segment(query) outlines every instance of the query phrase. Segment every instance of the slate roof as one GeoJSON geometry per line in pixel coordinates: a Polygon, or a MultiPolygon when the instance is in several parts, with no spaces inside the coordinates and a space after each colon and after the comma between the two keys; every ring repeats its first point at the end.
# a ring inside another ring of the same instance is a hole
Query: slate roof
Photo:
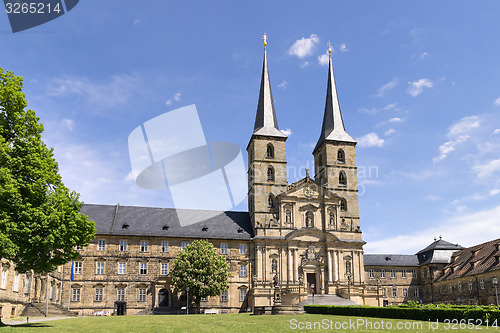
{"type": "Polygon", "coordinates": [[[500,239],[496,239],[491,241],[467,248],[461,250],[453,254],[451,262],[441,270],[441,274],[436,277],[434,281],[439,281],[474,275],[500,269],[500,239]]]}
{"type": "Polygon", "coordinates": [[[415,267],[419,265],[418,260],[416,255],[410,255],[388,254],[364,254],[363,258],[365,266],[415,266],[415,267]]]}
{"type": "Polygon", "coordinates": [[[219,212],[200,210],[192,210],[168,208],[137,207],[132,206],[84,204],[81,211],[96,223],[96,235],[152,236],[198,238],[237,239],[249,240],[254,236],[248,212],[219,212]],[[190,216],[196,221],[202,221],[182,227],[177,218],[178,211],[185,218],[190,216]]]}
{"type": "Polygon", "coordinates": [[[460,250],[465,248],[457,244],[453,244],[444,240],[440,239],[435,241],[425,248],[416,253],[417,255],[426,252],[433,250],[453,250],[455,251],[460,250]]]}

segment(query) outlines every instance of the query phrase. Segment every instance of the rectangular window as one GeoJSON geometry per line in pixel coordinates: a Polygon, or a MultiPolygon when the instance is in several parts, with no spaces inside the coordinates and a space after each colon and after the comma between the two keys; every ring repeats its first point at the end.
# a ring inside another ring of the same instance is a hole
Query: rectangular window
{"type": "Polygon", "coordinates": [[[482,279],[480,279],[479,284],[480,284],[480,288],[481,290],[485,289],[484,280],[482,279]]]}
{"type": "Polygon", "coordinates": [[[82,262],[74,262],[73,271],[74,274],[81,274],[82,272],[82,262]]]}
{"type": "Polygon", "coordinates": [[[227,253],[227,244],[223,243],[221,243],[220,252],[222,254],[226,255],[227,253]]]}
{"type": "Polygon", "coordinates": [[[473,282],[471,281],[468,282],[469,291],[472,291],[473,289],[473,282]]]}
{"type": "Polygon", "coordinates": [[[448,287],[449,289],[449,294],[451,295],[453,292],[453,288],[451,284],[450,283],[448,287]]]}
{"type": "Polygon", "coordinates": [[[421,275],[422,275],[422,279],[426,278],[425,277],[425,272],[426,271],[422,270],[421,275]]]}
{"type": "Polygon", "coordinates": [[[380,272],[380,278],[385,278],[385,271],[383,268],[380,272]]]}
{"type": "Polygon", "coordinates": [[[140,263],[140,267],[139,274],[142,275],[146,275],[147,273],[147,263],[140,263]]]}
{"type": "Polygon", "coordinates": [[[98,240],[98,251],[104,251],[105,249],[105,240],[98,240]]]}
{"type": "Polygon", "coordinates": [[[402,278],[406,278],[407,276],[407,275],[406,272],[407,274],[406,270],[402,270],[402,278]]]}
{"type": "Polygon", "coordinates": [[[181,245],[181,250],[183,250],[188,246],[188,242],[182,242],[181,245]]]}
{"type": "Polygon", "coordinates": [[[140,251],[143,252],[147,252],[148,250],[148,242],[146,241],[141,241],[141,246],[140,251]]]}
{"type": "Polygon", "coordinates": [[[240,265],[240,277],[246,277],[247,275],[247,269],[246,265],[240,265]]]}
{"type": "Polygon", "coordinates": [[[370,269],[369,272],[369,278],[374,278],[375,277],[374,270],[375,269],[370,269]]]}
{"type": "Polygon", "coordinates": [[[100,275],[104,274],[104,262],[97,262],[96,265],[96,274],[100,275]]]}
{"type": "Polygon", "coordinates": [[[240,302],[244,302],[246,298],[247,290],[245,289],[240,289],[240,302]]]}
{"type": "Polygon", "coordinates": [[[168,242],[162,242],[161,244],[162,250],[160,251],[164,253],[168,252],[168,242]]]}
{"type": "Polygon", "coordinates": [[[160,275],[167,275],[168,273],[168,264],[166,263],[161,263],[161,268],[160,275]]]}
{"type": "Polygon", "coordinates": [[[462,285],[460,281],[457,285],[457,289],[460,294],[462,291],[462,285]]]}
{"type": "Polygon", "coordinates": [[[103,289],[101,288],[96,288],[95,291],[95,301],[98,302],[102,301],[103,297],[103,289]]]}
{"type": "Polygon", "coordinates": [[[138,301],[145,302],[146,300],[146,289],[144,288],[140,288],[139,290],[138,301]]]}
{"type": "Polygon", "coordinates": [[[397,288],[395,287],[393,287],[392,291],[392,295],[395,299],[397,296],[397,288]]]}
{"type": "Polygon", "coordinates": [[[396,271],[395,270],[391,270],[391,278],[396,278],[396,271]]]}
{"type": "Polygon", "coordinates": [[[419,295],[419,293],[418,288],[415,288],[414,291],[414,297],[418,297],[419,295]]]}
{"type": "Polygon", "coordinates": [[[408,297],[408,290],[409,289],[405,288],[403,290],[403,297],[406,297],[404,298],[408,297]]]}
{"type": "Polygon", "coordinates": [[[385,299],[386,295],[386,289],[384,288],[382,288],[382,295],[385,299]]]}
{"type": "Polygon", "coordinates": [[[444,293],[443,286],[440,286],[439,291],[440,295],[443,295],[444,293]]]}
{"type": "Polygon", "coordinates": [[[120,251],[127,251],[127,241],[125,240],[121,240],[120,243],[120,251]]]}
{"type": "Polygon", "coordinates": [[[245,255],[246,255],[247,251],[247,247],[246,244],[240,244],[240,254],[245,255]]]}
{"type": "Polygon", "coordinates": [[[412,270],[412,276],[413,278],[417,278],[417,271],[416,270],[412,270]]]}
{"type": "Polygon", "coordinates": [[[81,292],[80,288],[72,288],[72,301],[75,302],[79,302],[80,300],[80,290],[81,292]]]}
{"type": "Polygon", "coordinates": [[[220,300],[222,302],[227,302],[228,300],[228,292],[229,291],[225,290],[221,293],[220,300]]]}
{"type": "Polygon", "coordinates": [[[119,262],[118,267],[118,274],[122,275],[126,274],[126,263],[124,262],[119,262]]]}
{"type": "Polygon", "coordinates": [[[125,299],[125,288],[118,288],[117,291],[117,301],[124,301],[125,299]]]}

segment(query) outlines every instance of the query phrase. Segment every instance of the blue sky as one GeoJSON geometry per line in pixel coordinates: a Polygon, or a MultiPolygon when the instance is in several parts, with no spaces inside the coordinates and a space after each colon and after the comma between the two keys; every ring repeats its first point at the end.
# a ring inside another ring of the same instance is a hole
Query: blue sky
{"type": "Polygon", "coordinates": [[[323,60],[330,40],[333,45],[333,57],[338,93],[346,129],[358,142],[357,154],[359,171],[361,223],[366,253],[385,252],[413,253],[429,244],[437,236],[467,246],[500,237],[500,44],[498,40],[500,3],[496,1],[316,1],[312,2],[242,1],[104,1],[82,0],[70,13],[36,28],[12,34],[6,14],[0,16],[0,67],[24,77],[29,107],[35,110],[46,128],[43,139],[54,149],[65,185],[81,193],[82,201],[90,203],[169,207],[173,204],[168,192],[142,189],[136,186],[130,172],[127,139],[132,130],[149,119],[180,107],[196,104],[207,141],[233,142],[245,150],[252,132],[257,103],[263,54],[262,34],[267,32],[269,69],[280,129],[290,133],[287,143],[290,183],[305,176],[305,168],[312,168],[312,150],[319,136],[325,100],[328,68],[323,60]]]}

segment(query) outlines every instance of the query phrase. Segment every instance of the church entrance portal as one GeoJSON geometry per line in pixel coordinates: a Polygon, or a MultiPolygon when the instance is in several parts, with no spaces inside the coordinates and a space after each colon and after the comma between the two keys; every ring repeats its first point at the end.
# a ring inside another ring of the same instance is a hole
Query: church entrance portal
{"type": "Polygon", "coordinates": [[[316,274],[314,273],[307,273],[307,285],[308,293],[311,294],[317,294],[317,289],[318,287],[316,281],[316,274]]]}
{"type": "Polygon", "coordinates": [[[169,305],[169,294],[167,289],[161,289],[158,294],[159,306],[162,307],[168,307],[169,305]]]}
{"type": "Polygon", "coordinates": [[[118,316],[125,315],[126,311],[126,302],[115,302],[116,314],[118,316]]]}

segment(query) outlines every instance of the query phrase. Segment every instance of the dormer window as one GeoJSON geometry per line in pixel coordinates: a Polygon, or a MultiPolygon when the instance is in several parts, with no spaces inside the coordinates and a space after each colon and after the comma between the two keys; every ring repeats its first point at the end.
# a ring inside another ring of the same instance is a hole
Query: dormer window
{"type": "Polygon", "coordinates": [[[269,143],[267,146],[266,154],[266,158],[268,158],[273,159],[274,157],[274,149],[273,145],[269,143]]]}
{"type": "Polygon", "coordinates": [[[122,229],[128,229],[129,227],[129,225],[127,224],[123,224],[122,227],[122,229]]]}
{"type": "Polygon", "coordinates": [[[340,163],[345,163],[345,154],[343,150],[341,149],[339,149],[337,153],[337,162],[340,163]]]}
{"type": "Polygon", "coordinates": [[[169,226],[168,225],[164,225],[162,228],[162,230],[168,230],[169,228],[169,226]]]}
{"type": "Polygon", "coordinates": [[[346,175],[344,171],[341,171],[339,175],[339,185],[342,186],[347,186],[347,179],[346,175]]]}

